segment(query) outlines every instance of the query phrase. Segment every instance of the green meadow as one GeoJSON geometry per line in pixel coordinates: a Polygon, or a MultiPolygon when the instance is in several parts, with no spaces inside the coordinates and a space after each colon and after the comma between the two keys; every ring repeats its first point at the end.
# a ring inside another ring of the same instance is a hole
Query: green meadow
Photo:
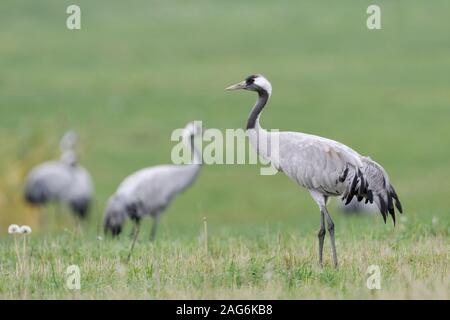
{"type": "Polygon", "coordinates": [[[81,30],[66,29],[66,9],[73,1],[2,0],[0,4],[0,299],[73,299],[259,298],[312,299],[316,298],[405,299],[448,299],[450,295],[449,269],[450,195],[450,40],[448,36],[450,4],[447,0],[425,1],[379,1],[383,29],[368,31],[366,10],[371,1],[193,1],[76,1],[81,8],[81,30]],[[273,94],[261,118],[262,127],[311,133],[337,140],[384,165],[404,205],[404,214],[395,227],[390,221],[385,225],[380,215],[345,216],[336,210],[336,200],[328,206],[335,222],[339,269],[332,268],[328,236],[325,241],[325,268],[318,267],[319,210],[309,194],[280,173],[274,176],[260,176],[259,165],[205,165],[195,185],[177,198],[163,215],[155,243],[148,242],[151,221],[147,218],[129,264],[125,260],[130,248],[129,225],[119,239],[104,238],[101,222],[106,201],[125,177],[140,168],[170,162],[172,131],[193,120],[201,120],[205,128],[244,128],[256,95],[248,92],[227,93],[224,88],[254,73],[262,73],[273,83],[273,94]],[[80,134],[80,163],[91,172],[95,186],[95,204],[88,220],[79,225],[66,209],[55,206],[37,209],[22,203],[23,181],[28,171],[36,164],[59,157],[58,140],[68,128],[80,134]],[[81,290],[70,290],[65,287],[66,267],[78,264],[81,274],[81,290]],[[381,272],[381,290],[369,290],[366,285],[368,266],[379,265],[381,272]],[[12,223],[31,225],[33,233],[25,238],[8,235],[7,228],[12,223]]]}

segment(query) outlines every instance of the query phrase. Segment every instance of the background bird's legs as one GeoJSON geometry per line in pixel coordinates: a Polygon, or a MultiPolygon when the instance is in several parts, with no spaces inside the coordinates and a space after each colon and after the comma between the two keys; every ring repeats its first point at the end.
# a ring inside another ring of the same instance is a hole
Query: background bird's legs
{"type": "Polygon", "coordinates": [[[323,212],[324,212],[327,223],[327,227],[330,238],[332,250],[333,260],[334,266],[337,267],[338,265],[337,255],[336,250],[335,240],[334,233],[334,224],[326,208],[325,206],[323,212]]]}
{"type": "Polygon", "coordinates": [[[139,233],[140,227],[140,220],[135,220],[135,222],[133,228],[134,232],[133,230],[134,235],[132,244],[127,258],[127,262],[129,262],[131,257],[132,252],[134,248],[135,244],[136,241],[139,233]]]}
{"type": "Polygon", "coordinates": [[[319,245],[319,262],[321,267],[323,267],[323,250],[325,234],[326,234],[325,227],[325,213],[323,209],[321,207],[320,211],[321,215],[321,223],[320,228],[318,233],[319,245]]]}
{"type": "Polygon", "coordinates": [[[132,229],[130,234],[130,238],[133,239],[135,238],[137,231],[138,233],[138,228],[139,222],[134,221],[132,229]]]}
{"type": "Polygon", "coordinates": [[[156,233],[159,221],[160,215],[158,212],[154,217],[154,221],[151,230],[150,237],[150,241],[154,241],[156,236],[156,233]]]}

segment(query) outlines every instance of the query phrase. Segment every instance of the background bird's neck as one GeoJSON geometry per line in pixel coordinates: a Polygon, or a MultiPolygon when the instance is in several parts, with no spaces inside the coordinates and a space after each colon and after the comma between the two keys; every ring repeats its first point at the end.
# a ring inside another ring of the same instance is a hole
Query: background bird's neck
{"type": "Polygon", "coordinates": [[[269,96],[267,92],[262,90],[258,92],[258,98],[255,105],[254,106],[251,111],[247,124],[247,130],[251,129],[255,129],[256,126],[259,127],[259,119],[260,115],[268,100],[269,96]]]}
{"type": "Polygon", "coordinates": [[[194,141],[195,137],[196,136],[192,135],[189,138],[188,147],[189,145],[192,157],[192,164],[196,164],[201,165],[202,163],[202,158],[201,153],[196,146],[194,141]]]}
{"type": "Polygon", "coordinates": [[[67,150],[63,151],[60,158],[61,162],[70,167],[76,167],[78,163],[77,155],[76,155],[75,151],[68,149],[70,150],[67,150]]]}
{"type": "Polygon", "coordinates": [[[178,166],[180,170],[177,174],[181,174],[184,178],[181,183],[177,187],[177,192],[181,192],[190,186],[196,179],[199,173],[202,166],[202,158],[201,153],[196,146],[194,142],[194,136],[192,135],[188,137],[184,137],[184,141],[186,145],[190,148],[192,158],[191,159],[191,164],[186,164],[178,166]]]}

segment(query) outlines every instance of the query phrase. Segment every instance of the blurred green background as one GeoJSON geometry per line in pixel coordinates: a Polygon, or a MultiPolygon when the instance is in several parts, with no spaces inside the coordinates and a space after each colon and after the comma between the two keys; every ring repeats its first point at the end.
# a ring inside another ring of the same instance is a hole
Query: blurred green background
{"type": "MultiPolygon", "coordinates": [[[[0,9],[0,233],[5,234],[8,223],[28,223],[38,228],[37,212],[23,205],[21,200],[23,178],[32,166],[42,161],[58,157],[58,141],[63,132],[73,128],[81,137],[81,162],[92,174],[96,190],[96,207],[90,221],[93,229],[98,227],[106,200],[125,176],[143,167],[170,162],[171,132],[192,120],[201,120],[207,128],[243,128],[255,96],[249,93],[233,94],[224,91],[225,87],[253,73],[264,73],[271,81],[274,89],[272,98],[261,119],[263,127],[312,133],[340,141],[381,163],[388,172],[403,202],[406,215],[411,219],[430,222],[434,216],[447,225],[450,208],[450,126],[450,37],[450,1],[377,1],[382,10],[382,30],[369,31],[366,27],[366,7],[374,1],[60,1],[1,0],[0,9]],[[82,29],[74,32],[66,28],[66,7],[78,3],[82,12],[82,29]]],[[[205,166],[196,184],[173,203],[162,219],[161,236],[190,236],[201,228],[202,217],[207,216],[211,234],[227,231],[239,234],[271,230],[297,230],[315,234],[319,224],[318,210],[307,192],[300,189],[283,175],[259,176],[259,166],[241,165],[205,166]]],[[[382,218],[352,219],[355,226],[382,224],[382,218]]],[[[336,214],[337,230],[348,221],[336,214]]]]}

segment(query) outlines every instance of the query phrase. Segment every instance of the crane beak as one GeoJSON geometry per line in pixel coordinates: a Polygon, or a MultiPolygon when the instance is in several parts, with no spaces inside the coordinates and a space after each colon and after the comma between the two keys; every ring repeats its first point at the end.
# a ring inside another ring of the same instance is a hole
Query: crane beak
{"type": "Polygon", "coordinates": [[[244,81],[242,81],[238,83],[230,86],[225,89],[225,90],[229,91],[234,90],[245,89],[246,87],[246,82],[244,81]]]}

